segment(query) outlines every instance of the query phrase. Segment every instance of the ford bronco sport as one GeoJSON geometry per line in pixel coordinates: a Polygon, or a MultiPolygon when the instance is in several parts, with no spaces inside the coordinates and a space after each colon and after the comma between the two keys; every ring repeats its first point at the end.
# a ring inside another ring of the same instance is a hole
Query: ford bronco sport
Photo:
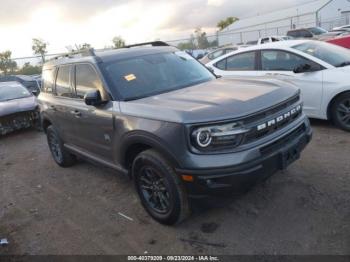
{"type": "Polygon", "coordinates": [[[189,197],[200,197],[237,191],[267,177],[295,161],[311,138],[312,131],[308,120],[302,111],[302,104],[298,90],[287,83],[264,79],[218,79],[205,67],[187,54],[162,42],[158,41],[113,50],[97,51],[92,50],[51,60],[43,66],[43,91],[39,97],[43,126],[53,158],[58,165],[65,167],[73,165],[77,156],[111,168],[132,178],[141,202],[148,213],[160,223],[171,224],[179,222],[189,214],[189,197]]]}

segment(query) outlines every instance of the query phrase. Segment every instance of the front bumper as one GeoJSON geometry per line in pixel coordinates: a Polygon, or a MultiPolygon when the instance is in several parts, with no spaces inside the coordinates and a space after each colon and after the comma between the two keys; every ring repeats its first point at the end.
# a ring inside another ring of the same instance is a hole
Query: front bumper
{"type": "Polygon", "coordinates": [[[30,111],[20,112],[0,117],[0,135],[4,135],[14,131],[31,127],[37,125],[40,117],[38,110],[34,110],[30,111]]]}
{"type": "Polygon", "coordinates": [[[285,169],[293,162],[299,158],[301,152],[311,140],[312,136],[312,130],[307,118],[302,124],[270,143],[268,143],[259,148],[260,156],[250,160],[239,164],[223,168],[205,169],[176,169],[180,175],[192,175],[194,178],[193,182],[184,182],[190,197],[201,197],[209,195],[213,195],[242,192],[256,183],[264,180],[279,170],[285,169]]]}

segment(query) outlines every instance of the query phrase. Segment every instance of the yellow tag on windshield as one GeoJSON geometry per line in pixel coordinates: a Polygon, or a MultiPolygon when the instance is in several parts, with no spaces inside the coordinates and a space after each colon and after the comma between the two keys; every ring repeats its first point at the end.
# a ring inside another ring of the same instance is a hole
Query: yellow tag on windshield
{"type": "Polygon", "coordinates": [[[126,79],[124,80],[131,81],[136,79],[136,76],[133,74],[130,74],[123,77],[126,79]]]}

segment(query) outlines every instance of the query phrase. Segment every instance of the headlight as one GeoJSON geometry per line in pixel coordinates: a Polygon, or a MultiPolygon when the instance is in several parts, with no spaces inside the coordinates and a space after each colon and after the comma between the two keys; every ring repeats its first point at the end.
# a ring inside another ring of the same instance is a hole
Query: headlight
{"type": "Polygon", "coordinates": [[[231,124],[217,125],[197,128],[192,131],[191,138],[192,143],[194,147],[202,151],[211,151],[220,150],[228,148],[232,148],[236,147],[241,144],[245,134],[249,131],[241,126],[241,124],[237,123],[229,123],[231,124]]]}

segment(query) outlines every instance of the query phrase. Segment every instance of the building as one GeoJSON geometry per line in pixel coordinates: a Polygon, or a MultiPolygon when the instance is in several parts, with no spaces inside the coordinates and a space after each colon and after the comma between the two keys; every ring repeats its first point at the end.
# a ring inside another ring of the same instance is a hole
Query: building
{"type": "Polygon", "coordinates": [[[261,37],[272,35],[285,35],[289,30],[297,28],[319,26],[329,30],[336,26],[350,24],[350,0],[318,0],[315,1],[285,9],[248,18],[242,19],[221,31],[218,34],[219,45],[223,45],[231,43],[243,43],[256,40],[261,37]]]}

